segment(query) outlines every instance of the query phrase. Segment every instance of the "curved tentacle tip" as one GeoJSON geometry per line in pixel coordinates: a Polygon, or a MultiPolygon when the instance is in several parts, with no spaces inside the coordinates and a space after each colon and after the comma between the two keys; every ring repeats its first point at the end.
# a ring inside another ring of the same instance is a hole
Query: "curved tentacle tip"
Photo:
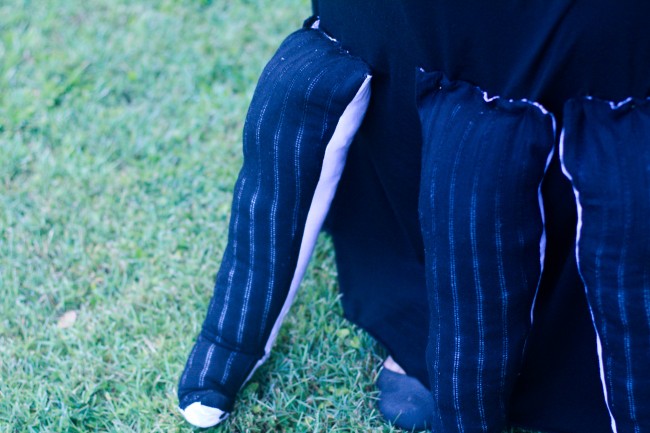
{"type": "Polygon", "coordinates": [[[213,427],[228,418],[229,413],[225,412],[220,409],[202,405],[199,401],[191,404],[184,409],[179,408],[180,412],[189,423],[197,427],[204,428],[213,427]]]}

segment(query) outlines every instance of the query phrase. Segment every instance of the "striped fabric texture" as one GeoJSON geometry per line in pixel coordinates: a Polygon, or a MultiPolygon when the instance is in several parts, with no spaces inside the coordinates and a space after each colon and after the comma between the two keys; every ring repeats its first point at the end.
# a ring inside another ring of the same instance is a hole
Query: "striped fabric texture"
{"type": "Polygon", "coordinates": [[[627,100],[620,104],[590,99],[571,100],[565,105],[564,128],[560,150],[564,173],[571,179],[578,206],[578,228],[576,254],[580,273],[585,286],[597,335],[602,380],[611,417],[613,431],[637,433],[650,431],[650,100],[627,100]]]}
{"type": "Polygon", "coordinates": [[[294,294],[339,179],[348,147],[368,105],[370,72],[364,63],[341,49],[339,45],[318,29],[304,28],[289,36],[266,66],[258,82],[246,119],[243,136],[244,162],[234,190],[228,242],[216,280],[213,296],[200,334],[190,354],[178,388],[181,410],[195,402],[230,412],[237,392],[254,371],[266,358],[281,321],[294,294]]]}
{"type": "Polygon", "coordinates": [[[553,148],[555,135],[553,118],[540,107],[529,102],[489,98],[477,88],[466,83],[449,81],[439,73],[419,72],[418,77],[418,108],[422,126],[423,148],[419,211],[425,247],[426,272],[431,314],[427,359],[435,405],[432,432],[500,432],[507,427],[508,403],[521,361],[527,334],[531,325],[531,313],[541,273],[544,245],[544,228],[539,189],[553,148]]]}

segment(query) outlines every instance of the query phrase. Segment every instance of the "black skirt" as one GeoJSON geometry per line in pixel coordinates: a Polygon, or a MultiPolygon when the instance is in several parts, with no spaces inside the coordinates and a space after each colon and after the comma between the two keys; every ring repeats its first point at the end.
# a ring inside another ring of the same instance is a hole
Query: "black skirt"
{"type": "MultiPolygon", "coordinates": [[[[564,103],[571,98],[590,96],[613,101],[650,95],[650,30],[647,25],[650,3],[628,0],[622,2],[573,0],[474,2],[458,1],[314,0],[314,10],[321,18],[321,28],[341,42],[344,48],[366,61],[373,70],[372,99],[364,121],[350,150],[348,161],[328,222],[336,250],[343,304],[346,316],[376,337],[408,372],[428,384],[425,355],[428,327],[428,312],[423,260],[424,248],[418,218],[418,199],[421,165],[421,135],[415,99],[415,69],[443,72],[449,79],[466,81],[485,90],[491,96],[532,100],[541,104],[561,122],[564,103]]],[[[562,175],[557,157],[552,162],[543,186],[547,238],[546,261],[536,305],[535,317],[522,369],[512,398],[510,418],[514,425],[548,431],[592,432],[611,431],[599,376],[595,335],[575,259],[576,208],[569,181],[562,175]]]]}

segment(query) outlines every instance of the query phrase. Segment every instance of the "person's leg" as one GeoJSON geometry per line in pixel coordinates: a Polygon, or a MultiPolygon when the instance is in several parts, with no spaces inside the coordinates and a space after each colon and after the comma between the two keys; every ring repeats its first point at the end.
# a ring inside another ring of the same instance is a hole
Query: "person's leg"
{"type": "Polygon", "coordinates": [[[321,31],[305,28],[288,37],[262,73],[247,115],[243,138],[244,163],[235,187],[228,243],[217,277],[213,296],[200,334],[190,354],[178,388],[179,405],[186,418],[195,425],[205,427],[219,423],[232,409],[236,393],[259,365],[265,360],[294,295],[332,198],[342,170],[348,146],[361,121],[369,100],[369,71],[364,63],[346,53],[321,31]]]}
{"type": "Polygon", "coordinates": [[[584,282],[595,328],[604,391],[611,417],[612,430],[620,432],[639,432],[650,431],[650,139],[650,100],[631,100],[618,105],[603,101],[584,99],[569,101],[565,108],[565,125],[560,146],[563,169],[572,182],[579,211],[576,253],[580,274],[584,282]]]}
{"type": "Polygon", "coordinates": [[[433,432],[500,432],[507,427],[509,399],[519,370],[526,339],[532,320],[531,313],[542,267],[544,247],[544,230],[540,199],[540,187],[554,142],[554,119],[540,107],[528,102],[489,98],[475,87],[463,82],[449,82],[440,75],[423,73],[419,75],[418,101],[423,133],[423,160],[420,196],[420,215],[425,248],[427,280],[431,316],[427,357],[434,403],[433,432]]]}

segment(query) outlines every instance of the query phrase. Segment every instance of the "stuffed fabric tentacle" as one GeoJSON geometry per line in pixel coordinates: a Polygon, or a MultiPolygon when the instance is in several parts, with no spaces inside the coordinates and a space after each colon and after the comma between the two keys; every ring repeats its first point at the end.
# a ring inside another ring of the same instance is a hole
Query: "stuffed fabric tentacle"
{"type": "Polygon", "coordinates": [[[564,128],[561,144],[561,159],[564,172],[572,182],[579,211],[576,254],[579,271],[584,283],[596,331],[602,381],[611,418],[612,430],[620,432],[642,432],[650,429],[650,114],[650,100],[629,100],[619,104],[591,99],[570,100],[565,107],[564,128]]]}
{"type": "Polygon", "coordinates": [[[206,403],[230,412],[236,393],[267,356],[280,324],[294,295],[332,198],[343,167],[348,147],[364,115],[370,96],[370,72],[362,61],[350,55],[320,30],[305,28],[288,37],[265,68],[258,82],[246,119],[243,136],[244,162],[234,189],[228,241],[202,331],[190,356],[179,385],[180,407],[184,408],[194,402],[215,399],[206,403]]]}
{"type": "Polygon", "coordinates": [[[531,312],[541,273],[544,245],[544,229],[539,190],[554,143],[554,119],[539,106],[529,102],[490,98],[474,86],[463,82],[450,82],[440,74],[419,72],[418,77],[418,106],[423,132],[423,163],[420,194],[420,217],[425,247],[427,282],[431,315],[427,359],[436,408],[432,430],[438,432],[499,432],[507,427],[508,402],[521,361],[526,338],[531,324],[531,312]]]}

